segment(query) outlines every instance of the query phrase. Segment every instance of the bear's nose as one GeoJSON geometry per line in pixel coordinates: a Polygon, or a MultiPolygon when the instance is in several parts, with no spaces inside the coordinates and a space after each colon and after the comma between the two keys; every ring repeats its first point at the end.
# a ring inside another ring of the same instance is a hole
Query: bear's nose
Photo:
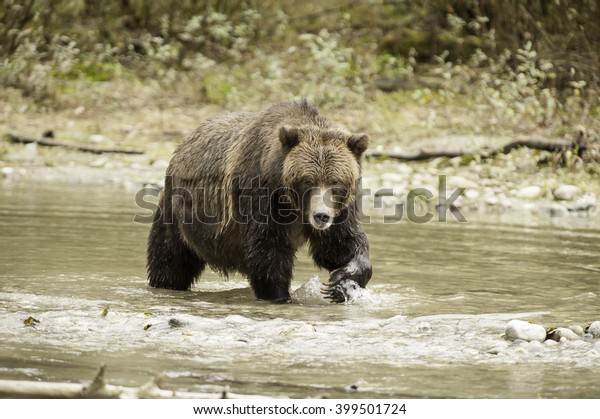
{"type": "Polygon", "coordinates": [[[331,217],[330,216],[330,215],[324,212],[319,212],[314,214],[314,218],[317,223],[321,225],[324,225],[328,223],[331,217]]]}

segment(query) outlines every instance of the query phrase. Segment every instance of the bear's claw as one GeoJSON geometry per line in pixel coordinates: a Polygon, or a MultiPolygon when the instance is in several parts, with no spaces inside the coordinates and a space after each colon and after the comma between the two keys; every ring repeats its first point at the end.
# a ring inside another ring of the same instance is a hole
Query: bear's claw
{"type": "Polygon", "coordinates": [[[341,284],[337,283],[338,284],[323,284],[323,287],[321,288],[321,292],[324,296],[325,299],[329,299],[331,303],[345,303],[348,299],[341,284]]]}

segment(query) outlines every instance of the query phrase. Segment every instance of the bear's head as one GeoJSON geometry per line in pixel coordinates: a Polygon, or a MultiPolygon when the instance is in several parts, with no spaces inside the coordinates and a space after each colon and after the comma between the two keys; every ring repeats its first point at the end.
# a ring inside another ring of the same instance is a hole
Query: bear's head
{"type": "Polygon", "coordinates": [[[338,215],[356,199],[357,185],[360,175],[360,159],[368,145],[368,136],[364,134],[352,134],[339,130],[306,126],[294,127],[282,126],[279,131],[279,138],[285,158],[283,165],[283,183],[291,192],[290,197],[302,214],[303,220],[307,220],[315,230],[325,230],[331,226],[338,215]]]}

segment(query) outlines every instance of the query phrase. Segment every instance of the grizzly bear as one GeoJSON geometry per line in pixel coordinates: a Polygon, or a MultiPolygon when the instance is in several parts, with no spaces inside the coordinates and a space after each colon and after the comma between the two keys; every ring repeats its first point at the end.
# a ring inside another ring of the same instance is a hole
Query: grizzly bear
{"type": "Polygon", "coordinates": [[[296,252],[305,242],[316,265],[330,272],[328,284],[324,285],[323,294],[333,302],[345,302],[347,287],[365,287],[372,274],[368,242],[358,220],[357,187],[361,172],[360,159],[368,144],[368,135],[350,133],[319,114],[313,104],[304,99],[278,103],[259,113],[230,113],[208,119],[178,146],[166,171],[165,186],[161,193],[148,240],[147,267],[150,286],[180,290],[188,290],[207,265],[224,276],[236,271],[247,277],[257,299],[286,303],[290,298],[290,288],[296,252]]]}

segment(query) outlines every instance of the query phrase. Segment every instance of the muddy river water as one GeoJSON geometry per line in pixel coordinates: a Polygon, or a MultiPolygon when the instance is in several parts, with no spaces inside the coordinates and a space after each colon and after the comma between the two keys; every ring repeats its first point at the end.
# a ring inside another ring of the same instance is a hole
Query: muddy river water
{"type": "Polygon", "coordinates": [[[507,321],[518,318],[548,326],[586,325],[600,318],[600,227],[585,220],[541,223],[500,222],[489,219],[464,223],[364,224],[370,241],[374,272],[369,288],[348,305],[330,305],[319,297],[317,271],[304,251],[300,252],[293,285],[294,302],[282,306],[255,301],[244,277],[223,279],[208,270],[190,293],[148,288],[145,277],[145,246],[149,225],[132,221],[136,213],[148,214],[134,205],[134,193],[105,187],[16,183],[0,185],[0,379],[10,379],[81,382],[91,379],[100,364],[107,364],[106,380],[112,384],[141,385],[160,372],[165,374],[164,388],[194,391],[219,391],[225,386],[238,393],[299,397],[500,397],[504,398],[571,397],[600,397],[600,339],[583,339],[555,344],[531,345],[525,342],[508,342],[503,336],[507,321]],[[31,316],[40,322],[29,327],[23,322],[31,316]]]}

